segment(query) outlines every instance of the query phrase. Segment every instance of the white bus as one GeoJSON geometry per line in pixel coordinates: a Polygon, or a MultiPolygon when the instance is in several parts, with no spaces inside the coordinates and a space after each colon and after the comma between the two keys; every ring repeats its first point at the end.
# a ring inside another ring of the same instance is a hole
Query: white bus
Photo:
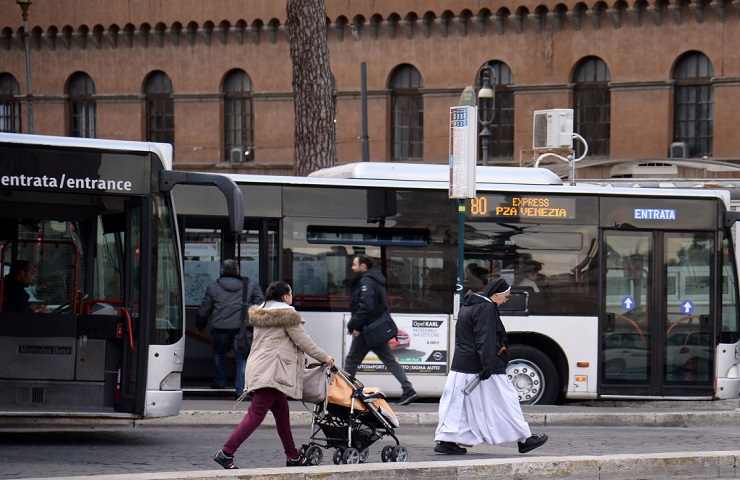
{"type": "Polygon", "coordinates": [[[172,171],[172,148],[164,144],[55,137],[0,133],[0,417],[79,417],[138,418],[177,415],[182,402],[181,377],[184,355],[184,312],[181,256],[171,190],[178,182],[217,186],[227,198],[233,224],[240,225],[243,217],[241,191],[226,177],[172,171]]]}
{"type": "MultiPolygon", "coordinates": [[[[564,398],[737,398],[740,393],[740,357],[737,270],[731,231],[738,214],[729,211],[730,195],[727,191],[604,187],[592,185],[565,186],[557,176],[545,169],[477,167],[478,196],[468,202],[464,235],[465,289],[479,289],[490,279],[503,276],[513,287],[513,299],[503,307],[503,319],[509,333],[512,357],[507,371],[524,403],[553,403],[564,398]]],[[[238,242],[226,232],[224,212],[201,187],[177,186],[175,195],[182,231],[187,305],[190,315],[200,301],[206,284],[217,277],[221,260],[239,254],[243,271],[263,285],[280,277],[293,284],[295,305],[306,318],[308,331],[336,358],[344,358],[350,339],[344,332],[349,313],[352,256],[361,253],[375,258],[387,279],[392,312],[401,333],[390,344],[421,395],[440,396],[453,354],[456,307],[455,290],[458,241],[456,207],[447,197],[448,168],[443,165],[357,163],[319,171],[307,178],[270,176],[228,175],[241,187],[245,200],[245,236],[238,242]]],[[[213,374],[207,339],[190,328],[184,373],[186,386],[205,381],[213,374]]],[[[396,395],[400,388],[371,353],[360,368],[360,379],[396,395]]]]}

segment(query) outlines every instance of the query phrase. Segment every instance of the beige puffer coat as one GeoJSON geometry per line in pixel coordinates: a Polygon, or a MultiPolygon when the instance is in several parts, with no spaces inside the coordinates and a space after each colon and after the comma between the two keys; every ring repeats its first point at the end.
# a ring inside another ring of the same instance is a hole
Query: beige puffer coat
{"type": "Polygon", "coordinates": [[[317,345],[304,330],[302,319],[292,306],[281,302],[270,301],[263,306],[254,306],[249,309],[249,320],[255,329],[252,346],[247,362],[246,373],[246,387],[248,392],[263,388],[274,388],[294,399],[302,399],[304,359],[304,353],[322,363],[328,362],[330,356],[317,345]]]}

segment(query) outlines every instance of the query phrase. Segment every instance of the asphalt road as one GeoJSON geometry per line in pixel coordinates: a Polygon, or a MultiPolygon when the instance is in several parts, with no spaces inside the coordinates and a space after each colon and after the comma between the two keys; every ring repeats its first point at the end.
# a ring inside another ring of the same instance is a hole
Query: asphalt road
{"type": "MultiPolygon", "coordinates": [[[[230,433],[231,429],[222,427],[172,427],[117,431],[7,433],[0,434],[0,479],[14,478],[188,470],[200,470],[218,468],[211,458],[230,433]]],[[[734,425],[725,427],[703,428],[652,428],[602,427],[595,428],[551,427],[544,430],[550,437],[550,442],[540,449],[527,455],[588,455],[682,451],[737,450],[740,446],[740,427],[734,425]]],[[[467,456],[457,457],[437,455],[432,452],[434,427],[401,428],[398,433],[402,442],[409,450],[410,461],[500,458],[519,456],[514,445],[475,447],[467,456]]],[[[285,458],[274,428],[265,426],[257,430],[237,453],[237,464],[242,468],[282,466],[285,458]]],[[[380,462],[380,448],[388,442],[380,441],[371,448],[370,462],[380,462]]],[[[294,435],[298,446],[308,436],[307,428],[294,428],[294,435]]],[[[323,464],[331,463],[331,451],[325,453],[323,464]]]]}

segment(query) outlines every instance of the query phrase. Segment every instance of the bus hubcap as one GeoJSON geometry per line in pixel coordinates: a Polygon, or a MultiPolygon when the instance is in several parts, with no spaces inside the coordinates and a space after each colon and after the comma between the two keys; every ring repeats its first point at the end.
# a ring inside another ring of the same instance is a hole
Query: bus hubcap
{"type": "Polygon", "coordinates": [[[508,365],[506,371],[508,377],[517,391],[520,402],[525,403],[534,404],[538,402],[544,393],[545,383],[544,376],[541,370],[536,364],[524,359],[514,359],[508,365]]]}

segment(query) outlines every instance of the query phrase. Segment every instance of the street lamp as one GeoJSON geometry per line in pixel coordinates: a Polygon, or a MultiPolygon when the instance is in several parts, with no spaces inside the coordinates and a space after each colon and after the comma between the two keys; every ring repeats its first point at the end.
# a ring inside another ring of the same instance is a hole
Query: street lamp
{"type": "Polygon", "coordinates": [[[34,128],[34,123],[32,97],[31,64],[30,41],[28,27],[28,12],[33,0],[15,0],[21,9],[23,25],[23,40],[25,51],[26,77],[27,93],[28,123],[28,132],[33,134],[34,128]]]}
{"type": "Polygon", "coordinates": [[[495,92],[493,84],[495,73],[493,69],[490,65],[486,65],[481,71],[481,87],[478,92],[478,108],[479,112],[478,119],[481,129],[480,135],[483,161],[484,166],[488,165],[489,148],[491,135],[490,128],[493,122],[495,114],[494,105],[495,107],[495,92]]]}

